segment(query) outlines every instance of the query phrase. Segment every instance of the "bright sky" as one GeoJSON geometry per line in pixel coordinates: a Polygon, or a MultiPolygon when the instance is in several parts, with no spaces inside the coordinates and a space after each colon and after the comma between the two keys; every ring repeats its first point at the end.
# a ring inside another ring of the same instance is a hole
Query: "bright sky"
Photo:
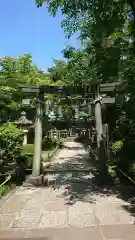
{"type": "Polygon", "coordinates": [[[77,41],[75,38],[70,41],[66,38],[63,30],[60,25],[62,18],[61,14],[59,13],[56,18],[54,18],[48,14],[45,4],[42,8],[37,9],[34,0],[9,0],[5,1],[1,0],[0,11],[0,18],[1,26],[0,33],[1,31],[0,42],[0,56],[17,56],[22,55],[26,53],[31,53],[33,57],[33,62],[41,69],[47,70],[46,69],[52,66],[53,62],[52,58],[61,59],[62,57],[61,51],[66,45],[71,44],[74,46],[78,45],[77,41]]]}

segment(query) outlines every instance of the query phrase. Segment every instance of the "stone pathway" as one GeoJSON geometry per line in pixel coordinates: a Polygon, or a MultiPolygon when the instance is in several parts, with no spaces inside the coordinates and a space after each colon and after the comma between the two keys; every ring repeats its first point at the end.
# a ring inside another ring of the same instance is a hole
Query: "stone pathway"
{"type": "Polygon", "coordinates": [[[134,224],[135,218],[133,213],[134,205],[133,206],[134,200],[132,193],[133,189],[128,187],[128,197],[125,188],[121,186],[116,188],[107,187],[101,188],[95,185],[94,180],[90,165],[88,161],[88,156],[81,144],[74,142],[66,142],[64,147],[53,160],[53,165],[52,169],[59,170],[57,173],[49,173],[54,175],[55,181],[55,185],[52,187],[31,188],[22,186],[11,196],[5,200],[0,200],[0,239],[46,239],[53,240],[72,239],[83,240],[90,239],[94,240],[107,239],[131,240],[135,239],[135,228],[134,224]]]}

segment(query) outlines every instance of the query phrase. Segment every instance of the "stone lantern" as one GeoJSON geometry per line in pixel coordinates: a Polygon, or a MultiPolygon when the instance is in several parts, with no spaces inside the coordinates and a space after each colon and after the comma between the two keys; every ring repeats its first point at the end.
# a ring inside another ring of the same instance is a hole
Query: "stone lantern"
{"type": "Polygon", "coordinates": [[[24,135],[23,145],[26,145],[27,144],[28,134],[28,130],[30,125],[32,125],[32,121],[27,119],[26,114],[27,113],[23,112],[21,113],[21,117],[16,121],[15,122],[17,125],[23,129],[24,135]]]}

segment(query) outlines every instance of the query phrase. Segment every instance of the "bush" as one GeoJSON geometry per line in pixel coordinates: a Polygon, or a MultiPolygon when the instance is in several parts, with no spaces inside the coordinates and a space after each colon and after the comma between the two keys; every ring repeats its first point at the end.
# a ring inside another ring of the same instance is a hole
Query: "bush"
{"type": "Polygon", "coordinates": [[[130,164],[129,169],[129,173],[131,177],[133,177],[134,180],[135,178],[135,163],[131,163],[133,164],[130,164]]]}
{"type": "Polygon", "coordinates": [[[42,145],[42,150],[46,150],[51,149],[57,146],[58,143],[56,139],[51,139],[50,137],[46,136],[43,138],[42,145]]]}
{"type": "Polygon", "coordinates": [[[9,184],[1,186],[0,191],[0,197],[1,197],[9,193],[9,192],[16,186],[12,184],[9,184]]]}
{"type": "Polygon", "coordinates": [[[22,146],[22,151],[20,156],[18,160],[19,165],[21,165],[23,169],[32,169],[33,156],[34,152],[34,144],[27,144],[22,146]]]}
{"type": "Polygon", "coordinates": [[[117,153],[118,152],[122,149],[123,145],[123,142],[120,140],[115,142],[111,145],[111,149],[113,153],[117,153]]]}
{"type": "Polygon", "coordinates": [[[33,154],[25,152],[22,152],[18,160],[18,164],[20,165],[22,169],[26,170],[27,169],[32,169],[33,158],[33,154]]]}
{"type": "Polygon", "coordinates": [[[11,164],[16,164],[17,160],[21,153],[21,149],[23,140],[23,131],[19,129],[15,126],[12,124],[3,124],[0,128],[0,147],[1,145],[0,152],[0,167],[11,164]]]}
{"type": "Polygon", "coordinates": [[[116,169],[110,166],[108,168],[108,173],[112,179],[116,179],[117,175],[116,174],[116,169]]]}

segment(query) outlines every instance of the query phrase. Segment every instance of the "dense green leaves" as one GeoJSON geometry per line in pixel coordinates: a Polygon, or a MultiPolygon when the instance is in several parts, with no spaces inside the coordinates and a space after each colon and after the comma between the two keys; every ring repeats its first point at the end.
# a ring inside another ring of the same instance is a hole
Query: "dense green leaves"
{"type": "Polygon", "coordinates": [[[29,84],[46,85],[50,85],[52,81],[51,80],[50,75],[47,73],[41,72],[37,67],[32,64],[32,58],[31,54],[24,54],[24,55],[17,58],[13,57],[4,57],[0,59],[0,65],[1,69],[0,74],[0,122],[15,121],[18,117],[22,108],[21,102],[23,97],[23,96],[20,90],[17,86],[19,84],[29,84]]]}
{"type": "Polygon", "coordinates": [[[55,84],[59,85],[57,81],[59,81],[60,84],[60,80],[63,86],[65,82],[66,83],[67,66],[66,62],[61,60],[54,60],[55,67],[54,65],[53,67],[48,69],[48,73],[49,72],[53,83],[57,83],[55,84]]]}
{"type": "MultiPolygon", "coordinates": [[[[71,74],[68,74],[73,78],[82,79],[86,78],[88,82],[89,81],[96,79],[96,81],[114,81],[118,80],[123,66],[123,54],[127,53],[128,45],[129,45],[128,40],[133,38],[133,21],[132,14],[129,20],[129,12],[135,13],[134,12],[132,1],[114,0],[99,0],[94,3],[90,0],[84,0],[80,2],[79,0],[74,0],[69,1],[65,0],[48,0],[40,1],[37,0],[36,3],[39,8],[44,4],[48,7],[48,11],[55,16],[60,7],[62,13],[64,17],[64,21],[62,22],[62,26],[69,37],[76,32],[80,32],[80,38],[85,44],[85,49],[82,54],[85,56],[79,58],[77,62],[78,53],[75,54],[74,59],[70,63],[70,70],[71,74]]],[[[74,50],[70,47],[64,54],[68,59],[73,57],[71,53],[74,50]]],[[[123,78],[123,73],[121,75],[123,78]]],[[[79,53],[80,56],[80,50],[79,53]]]]}
{"type": "Polygon", "coordinates": [[[0,165],[1,173],[3,168],[4,170],[4,166],[7,166],[10,162],[11,164],[16,163],[17,160],[20,155],[21,148],[23,140],[23,134],[22,130],[19,129],[14,126],[15,125],[9,124],[5,124],[0,127],[0,147],[0,165]]]}

